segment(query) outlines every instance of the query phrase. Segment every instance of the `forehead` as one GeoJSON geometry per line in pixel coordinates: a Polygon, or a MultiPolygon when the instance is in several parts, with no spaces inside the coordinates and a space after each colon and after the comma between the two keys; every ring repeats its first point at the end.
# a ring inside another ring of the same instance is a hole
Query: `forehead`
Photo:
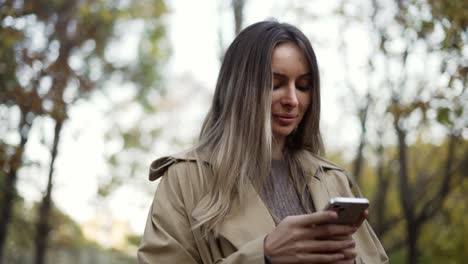
{"type": "Polygon", "coordinates": [[[306,56],[304,51],[296,44],[292,42],[286,42],[277,45],[274,49],[272,55],[272,71],[276,72],[288,74],[289,73],[301,75],[309,72],[309,64],[306,56]]]}

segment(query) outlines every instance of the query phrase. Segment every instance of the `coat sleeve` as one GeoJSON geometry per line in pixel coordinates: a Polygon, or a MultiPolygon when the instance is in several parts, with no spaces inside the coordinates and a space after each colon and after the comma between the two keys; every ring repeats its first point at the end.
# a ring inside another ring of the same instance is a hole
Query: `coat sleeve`
{"type": "Polygon", "coordinates": [[[215,263],[218,264],[261,264],[266,263],[264,254],[263,250],[264,240],[265,237],[261,237],[251,241],[247,243],[241,247],[235,252],[229,255],[228,257],[216,260],[215,263]]]}
{"type": "Polygon", "coordinates": [[[196,247],[195,240],[191,231],[178,178],[179,171],[171,166],[162,176],[157,188],[148,216],[145,228],[137,255],[139,263],[143,264],[186,263],[202,263],[196,247]]]}
{"type": "MultiPolygon", "coordinates": [[[[190,215],[187,211],[181,186],[180,180],[185,178],[186,180],[188,175],[183,175],[186,171],[176,167],[184,164],[178,164],[170,167],[161,178],[149,213],[144,231],[137,255],[139,264],[146,264],[185,263],[189,264],[200,263],[218,263],[223,264],[252,263],[264,263],[263,246],[264,237],[259,238],[249,242],[244,245],[235,252],[224,258],[212,260],[211,256],[207,256],[208,251],[201,254],[200,253],[191,228],[189,219],[190,215]]],[[[198,241],[198,243],[204,243],[204,241],[198,241]]]]}

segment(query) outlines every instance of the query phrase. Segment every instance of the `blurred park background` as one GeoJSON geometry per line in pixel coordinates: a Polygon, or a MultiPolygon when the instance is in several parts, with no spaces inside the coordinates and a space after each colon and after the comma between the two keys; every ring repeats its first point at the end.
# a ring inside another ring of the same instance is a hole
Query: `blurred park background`
{"type": "Polygon", "coordinates": [[[370,221],[394,263],[465,263],[468,258],[468,106],[467,80],[468,70],[468,2],[464,0],[368,0],[343,1],[311,0],[217,0],[195,1],[169,0],[0,0],[0,263],[136,263],[136,251],[156,185],[148,181],[148,167],[152,159],[187,148],[196,138],[211,98],[223,52],[241,29],[257,21],[273,18],[296,25],[309,37],[316,51],[321,71],[323,102],[322,129],[329,159],[346,166],[359,183],[365,196],[371,200],[370,221]]]}

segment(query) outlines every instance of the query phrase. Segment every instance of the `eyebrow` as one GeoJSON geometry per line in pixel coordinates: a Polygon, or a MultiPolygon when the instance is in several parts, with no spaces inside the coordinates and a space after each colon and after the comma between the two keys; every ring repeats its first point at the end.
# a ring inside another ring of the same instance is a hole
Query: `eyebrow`
{"type": "MultiPolygon", "coordinates": [[[[284,74],[276,72],[273,72],[273,75],[276,75],[283,78],[288,78],[288,76],[284,74]]],[[[300,78],[308,76],[312,77],[312,73],[310,72],[303,74],[298,77],[300,78]]]]}

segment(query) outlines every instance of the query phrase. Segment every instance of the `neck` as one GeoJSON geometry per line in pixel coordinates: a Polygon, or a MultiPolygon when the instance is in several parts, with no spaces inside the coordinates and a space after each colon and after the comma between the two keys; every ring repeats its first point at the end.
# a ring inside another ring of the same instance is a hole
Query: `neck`
{"type": "Polygon", "coordinates": [[[280,160],[283,158],[284,140],[285,142],[284,138],[282,139],[276,139],[276,137],[273,141],[272,148],[272,159],[275,160],[280,160]]]}

